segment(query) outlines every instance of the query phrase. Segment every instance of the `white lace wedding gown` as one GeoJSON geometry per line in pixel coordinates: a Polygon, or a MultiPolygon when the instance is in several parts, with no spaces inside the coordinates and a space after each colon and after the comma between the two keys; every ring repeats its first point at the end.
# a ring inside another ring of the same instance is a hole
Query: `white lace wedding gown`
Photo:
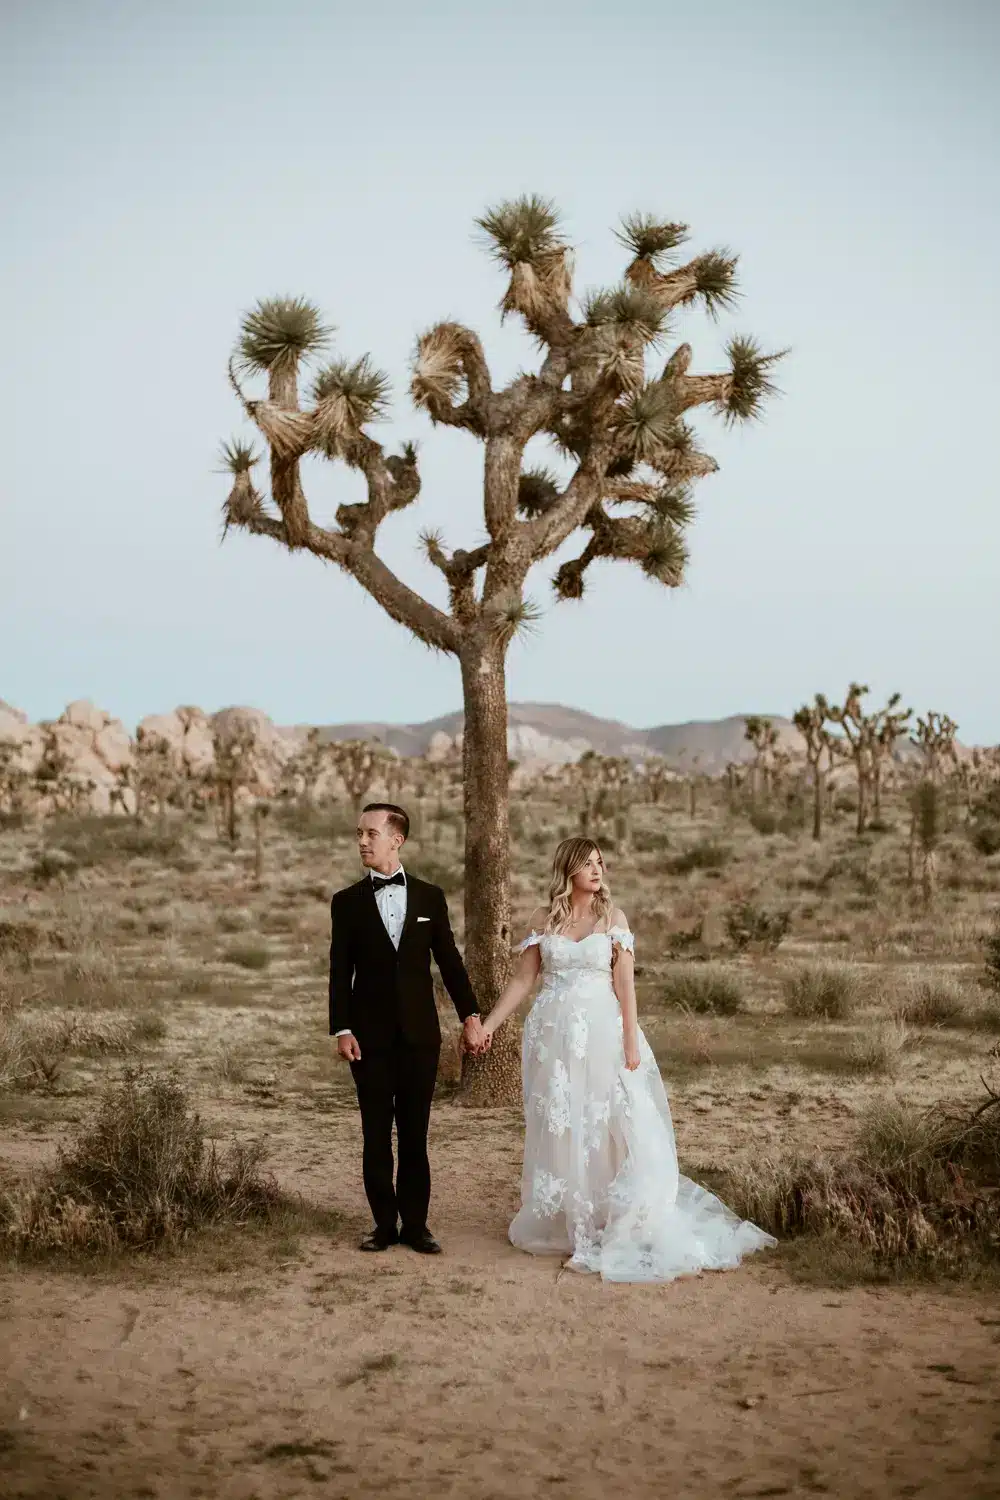
{"type": "Polygon", "coordinates": [[[570,1269],[598,1273],[610,1281],[658,1282],[701,1271],[736,1267],[747,1253],[776,1244],[773,1237],[731,1212],[718,1198],[679,1173],[672,1123],[666,1092],[650,1045],[639,1030],[640,1066],[633,1072],[625,1067],[621,1011],[612,984],[612,959],[616,943],[633,952],[633,935],[622,927],[574,941],[558,934],[531,933],[520,947],[540,946],[543,979],[523,1030],[523,1080],[526,1129],[521,1208],[508,1229],[511,1243],[527,1252],[569,1255],[570,1269]]]}

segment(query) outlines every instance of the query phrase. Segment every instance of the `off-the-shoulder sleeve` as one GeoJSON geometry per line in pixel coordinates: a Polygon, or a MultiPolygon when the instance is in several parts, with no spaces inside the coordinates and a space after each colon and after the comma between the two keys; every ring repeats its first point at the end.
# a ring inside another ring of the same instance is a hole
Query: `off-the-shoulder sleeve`
{"type": "Polygon", "coordinates": [[[515,952],[520,953],[530,947],[539,945],[541,940],[542,934],[533,929],[524,940],[516,946],[515,952]]]}
{"type": "Polygon", "coordinates": [[[609,929],[608,934],[615,946],[634,954],[634,934],[626,928],[618,926],[609,929]]]}

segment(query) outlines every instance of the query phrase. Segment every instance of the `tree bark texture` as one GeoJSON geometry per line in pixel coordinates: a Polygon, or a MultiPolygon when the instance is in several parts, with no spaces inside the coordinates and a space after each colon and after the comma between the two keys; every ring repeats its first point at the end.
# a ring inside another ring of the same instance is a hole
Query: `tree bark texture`
{"type": "MultiPolygon", "coordinates": [[[[465,835],[465,899],[466,965],[484,1017],[500,997],[510,972],[512,936],[511,926],[507,732],[507,710],[503,644],[477,632],[461,652],[461,664],[465,715],[463,737],[465,835]]],[[[510,1023],[498,1030],[489,1053],[481,1059],[465,1057],[463,1071],[463,1095],[469,1104],[516,1105],[521,1099],[519,1032],[510,1023]]]]}

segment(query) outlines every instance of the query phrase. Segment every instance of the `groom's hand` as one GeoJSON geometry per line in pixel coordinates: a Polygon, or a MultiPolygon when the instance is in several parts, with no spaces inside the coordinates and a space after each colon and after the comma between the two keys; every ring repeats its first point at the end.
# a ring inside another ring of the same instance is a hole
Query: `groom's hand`
{"type": "Polygon", "coordinates": [[[463,1024],[463,1047],[474,1055],[485,1049],[489,1039],[483,1028],[480,1017],[474,1014],[467,1018],[463,1024]]]}
{"type": "Polygon", "coordinates": [[[341,1059],[349,1061],[361,1061],[361,1051],[356,1039],[352,1033],[345,1033],[337,1038],[338,1046],[338,1053],[341,1059]]]}

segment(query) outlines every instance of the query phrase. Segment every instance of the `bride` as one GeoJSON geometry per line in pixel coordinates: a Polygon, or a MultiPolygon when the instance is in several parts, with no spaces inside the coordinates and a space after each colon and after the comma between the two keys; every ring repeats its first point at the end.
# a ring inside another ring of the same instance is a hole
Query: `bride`
{"type": "Polygon", "coordinates": [[[532,1254],[568,1254],[567,1267],[615,1281],[657,1282],[708,1269],[733,1268],[750,1252],[776,1244],[773,1237],[732,1213],[719,1199],[679,1173],[669,1106],[655,1057],[638,1024],[633,969],[634,939],[623,912],[612,905],[599,849],[585,837],[563,839],[555,853],[548,908],[536,909],[509,984],[485,1022],[483,1048],[489,1047],[494,1033],[529,995],[540,975],[542,982],[523,1028],[523,1083],[526,1132],[520,1209],[508,1230],[512,1244],[532,1254]]]}

